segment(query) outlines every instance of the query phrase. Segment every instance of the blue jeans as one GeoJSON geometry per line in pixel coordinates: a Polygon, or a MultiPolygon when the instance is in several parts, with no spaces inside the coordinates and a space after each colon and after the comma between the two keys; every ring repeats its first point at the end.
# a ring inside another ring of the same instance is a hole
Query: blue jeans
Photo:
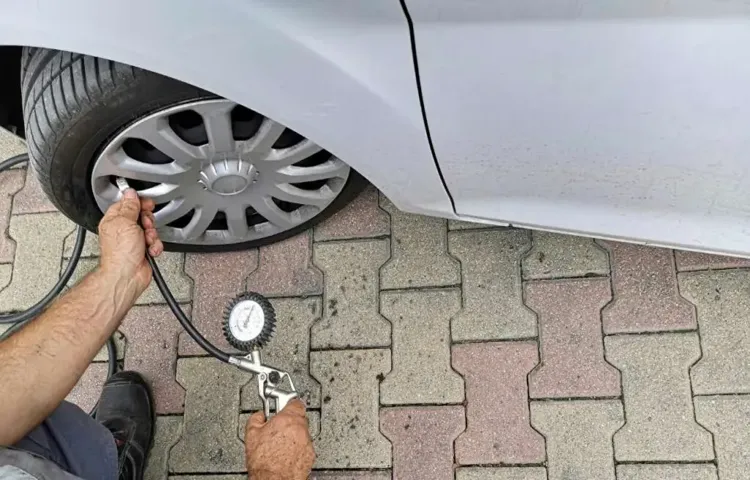
{"type": "Polygon", "coordinates": [[[74,404],[63,402],[49,417],[17,443],[13,447],[41,456],[54,463],[64,470],[85,480],[117,480],[118,468],[118,453],[114,439],[110,431],[74,404]]]}

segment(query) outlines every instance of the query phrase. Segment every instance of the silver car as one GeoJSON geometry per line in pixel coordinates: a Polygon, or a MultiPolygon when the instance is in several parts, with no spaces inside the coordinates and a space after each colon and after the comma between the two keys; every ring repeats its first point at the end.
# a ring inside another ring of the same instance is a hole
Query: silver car
{"type": "Polygon", "coordinates": [[[519,226],[738,255],[750,255],[750,51],[750,4],[744,0],[662,2],[650,0],[515,0],[132,0],[124,3],[95,0],[5,0],[0,17],[0,123],[27,139],[34,167],[47,195],[69,218],[93,230],[104,209],[119,197],[114,180],[122,176],[143,195],[155,198],[160,232],[172,249],[210,251],[240,249],[275,242],[311,226],[346,205],[369,181],[402,210],[456,219],[519,226]]]}

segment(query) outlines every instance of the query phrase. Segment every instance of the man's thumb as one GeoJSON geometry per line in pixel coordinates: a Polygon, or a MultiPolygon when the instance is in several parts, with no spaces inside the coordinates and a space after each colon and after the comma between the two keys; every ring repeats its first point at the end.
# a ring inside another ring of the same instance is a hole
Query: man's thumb
{"type": "Polygon", "coordinates": [[[258,429],[264,426],[266,422],[265,416],[263,412],[255,412],[248,420],[246,426],[246,434],[254,429],[258,429]]]}
{"type": "Polygon", "coordinates": [[[130,220],[137,221],[141,208],[137,193],[134,189],[130,188],[124,192],[119,213],[130,220]]]}

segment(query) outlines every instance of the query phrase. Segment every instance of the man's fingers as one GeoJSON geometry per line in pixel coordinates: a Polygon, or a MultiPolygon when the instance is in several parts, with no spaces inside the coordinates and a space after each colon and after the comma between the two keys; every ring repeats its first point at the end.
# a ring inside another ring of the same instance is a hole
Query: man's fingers
{"type": "Polygon", "coordinates": [[[150,198],[146,197],[142,197],[140,200],[141,204],[141,210],[145,212],[152,212],[155,208],[155,202],[150,198]]]}
{"type": "Polygon", "coordinates": [[[136,192],[134,189],[127,189],[124,193],[122,198],[119,203],[120,203],[119,215],[135,222],[138,220],[141,209],[140,201],[136,192]]]}
{"type": "Polygon", "coordinates": [[[284,409],[279,414],[287,415],[295,417],[299,417],[306,418],[306,409],[304,403],[298,399],[294,399],[288,403],[284,409]]]}
{"type": "Polygon", "coordinates": [[[263,412],[255,412],[248,420],[246,426],[246,436],[252,429],[258,429],[264,426],[266,422],[265,416],[263,412]]]}

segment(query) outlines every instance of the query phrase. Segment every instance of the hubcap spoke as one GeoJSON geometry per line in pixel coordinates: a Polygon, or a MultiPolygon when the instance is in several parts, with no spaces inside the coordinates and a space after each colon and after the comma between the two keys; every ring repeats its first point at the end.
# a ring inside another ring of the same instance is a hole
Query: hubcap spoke
{"type": "Polygon", "coordinates": [[[133,130],[128,132],[128,136],[142,139],[148,142],[157,149],[180,165],[187,166],[205,157],[200,148],[186,142],[176,134],[170,125],[167,118],[157,118],[150,122],[146,122],[138,126],[133,130]]]}
{"type": "Polygon", "coordinates": [[[192,240],[202,235],[208,229],[209,225],[216,215],[218,211],[216,207],[209,205],[200,205],[202,206],[196,207],[192,218],[188,224],[182,230],[183,235],[186,240],[192,240]]]}
{"type": "Polygon", "coordinates": [[[265,159],[271,151],[274,144],[282,134],[286,128],[282,125],[268,118],[264,118],[258,130],[254,136],[245,142],[243,150],[250,153],[254,159],[265,159]]]}
{"type": "Polygon", "coordinates": [[[103,165],[103,174],[108,175],[121,176],[127,179],[139,180],[157,183],[180,184],[186,175],[186,171],[175,163],[161,164],[150,164],[136,160],[126,155],[121,149],[110,161],[107,165],[103,165]]]}
{"type": "Polygon", "coordinates": [[[278,181],[289,183],[298,183],[325,180],[336,177],[345,178],[348,172],[348,167],[341,161],[337,159],[331,159],[319,165],[307,167],[289,166],[283,168],[277,171],[274,175],[278,181]]]}
{"type": "Polygon", "coordinates": [[[310,140],[305,139],[305,140],[291,147],[283,149],[272,149],[265,158],[265,161],[277,168],[292,165],[313,155],[321,151],[323,149],[310,140]]]}
{"type": "Polygon", "coordinates": [[[280,200],[303,205],[311,205],[320,207],[324,207],[335,198],[335,193],[326,185],[316,190],[305,190],[290,184],[280,184],[275,186],[272,196],[280,200]]]}
{"type": "Polygon", "coordinates": [[[242,205],[232,205],[224,210],[225,214],[229,233],[232,237],[239,238],[243,238],[247,235],[249,228],[247,221],[246,210],[242,205]]]}
{"type": "Polygon", "coordinates": [[[155,221],[157,227],[162,227],[180,218],[188,213],[193,208],[193,204],[182,198],[180,199],[173,200],[158,211],[154,213],[155,221]]]}
{"type": "Polygon", "coordinates": [[[236,145],[233,135],[231,116],[231,112],[234,105],[230,104],[222,108],[203,109],[197,110],[202,117],[208,138],[210,153],[230,153],[235,151],[236,145]]]}
{"type": "Polygon", "coordinates": [[[162,204],[180,197],[183,192],[180,185],[161,184],[142,190],[138,191],[139,196],[150,198],[157,204],[162,204]]]}
{"type": "Polygon", "coordinates": [[[289,213],[284,211],[275,204],[270,196],[265,196],[251,202],[251,206],[270,223],[278,227],[285,229],[291,228],[295,223],[289,213]]]}

